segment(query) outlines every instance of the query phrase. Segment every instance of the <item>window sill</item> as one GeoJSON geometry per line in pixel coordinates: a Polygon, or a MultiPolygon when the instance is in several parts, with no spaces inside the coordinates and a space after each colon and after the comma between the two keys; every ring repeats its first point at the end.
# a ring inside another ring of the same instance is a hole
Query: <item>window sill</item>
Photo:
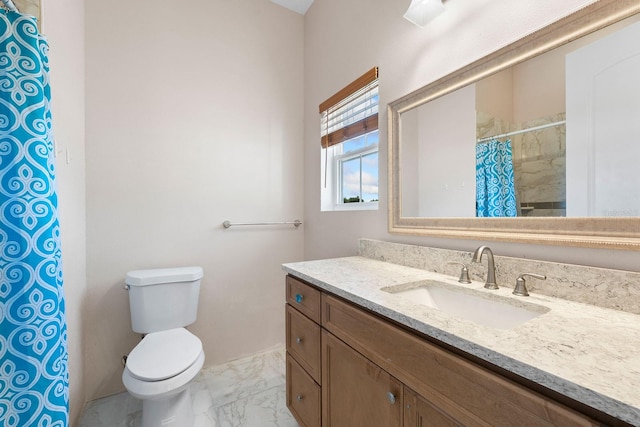
{"type": "Polygon", "coordinates": [[[365,203],[350,203],[337,205],[333,205],[330,209],[323,209],[323,212],[342,211],[359,211],[378,210],[379,204],[378,202],[369,202],[365,203]]]}

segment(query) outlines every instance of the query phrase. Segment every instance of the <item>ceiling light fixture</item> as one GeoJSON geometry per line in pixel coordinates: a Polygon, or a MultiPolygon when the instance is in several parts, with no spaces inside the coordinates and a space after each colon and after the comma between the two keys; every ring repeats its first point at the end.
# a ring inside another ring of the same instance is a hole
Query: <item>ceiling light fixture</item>
{"type": "Polygon", "coordinates": [[[444,11],[444,7],[443,0],[412,0],[409,7],[404,15],[404,18],[418,26],[421,27],[425,26],[426,24],[444,11]]]}

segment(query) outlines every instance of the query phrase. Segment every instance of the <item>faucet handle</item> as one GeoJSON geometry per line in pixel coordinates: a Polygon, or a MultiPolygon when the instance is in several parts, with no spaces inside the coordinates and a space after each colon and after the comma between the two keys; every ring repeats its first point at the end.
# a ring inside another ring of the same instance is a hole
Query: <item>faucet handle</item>
{"type": "Polygon", "coordinates": [[[450,262],[447,264],[452,265],[461,265],[462,267],[458,281],[459,283],[463,283],[467,284],[471,283],[469,276],[468,268],[466,264],[458,262],[450,262]]]}
{"type": "Polygon", "coordinates": [[[520,274],[516,280],[516,285],[512,294],[520,296],[529,296],[528,289],[527,291],[525,276],[531,277],[542,280],[546,280],[546,275],[542,275],[531,273],[524,273],[520,274]]]}

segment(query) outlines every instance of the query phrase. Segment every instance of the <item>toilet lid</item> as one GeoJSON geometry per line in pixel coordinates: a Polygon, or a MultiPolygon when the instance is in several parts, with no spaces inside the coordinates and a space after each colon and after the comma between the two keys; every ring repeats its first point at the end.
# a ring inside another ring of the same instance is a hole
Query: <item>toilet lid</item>
{"type": "Polygon", "coordinates": [[[137,346],[132,350],[127,359],[126,365],[131,374],[138,379],[146,381],[158,381],[173,377],[184,371],[194,363],[202,350],[202,344],[199,338],[183,328],[176,328],[147,334],[137,346]]]}

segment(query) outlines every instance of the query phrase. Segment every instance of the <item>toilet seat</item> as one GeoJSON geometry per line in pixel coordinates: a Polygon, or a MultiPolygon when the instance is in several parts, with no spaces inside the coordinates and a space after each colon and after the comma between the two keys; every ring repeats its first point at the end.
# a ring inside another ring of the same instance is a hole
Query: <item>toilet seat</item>
{"type": "Polygon", "coordinates": [[[129,369],[125,367],[122,376],[122,380],[125,387],[132,396],[142,400],[161,400],[167,398],[167,396],[174,395],[187,388],[189,384],[199,373],[204,363],[205,357],[203,350],[198,356],[194,364],[181,373],[173,377],[160,381],[144,381],[136,378],[130,373],[129,369]]]}
{"type": "Polygon", "coordinates": [[[182,327],[168,330],[150,333],[146,335],[138,345],[132,350],[127,359],[126,366],[129,374],[138,380],[152,382],[165,380],[179,375],[195,363],[202,351],[202,343],[199,338],[182,327]]]}

